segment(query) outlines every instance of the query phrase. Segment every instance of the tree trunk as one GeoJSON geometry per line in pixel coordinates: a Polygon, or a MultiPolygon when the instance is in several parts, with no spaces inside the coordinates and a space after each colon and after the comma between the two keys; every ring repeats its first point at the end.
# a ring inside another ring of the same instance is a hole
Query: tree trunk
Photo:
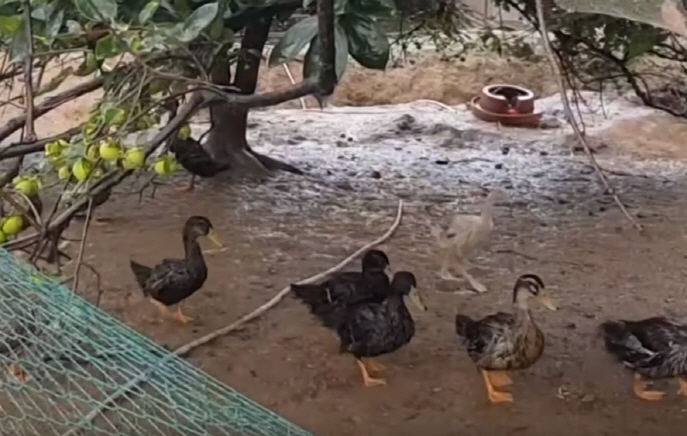
{"type": "MultiPolygon", "coordinates": [[[[298,174],[304,174],[300,170],[288,164],[258,153],[252,150],[248,144],[246,137],[248,109],[234,109],[221,104],[210,106],[210,117],[212,126],[206,146],[208,151],[216,161],[229,164],[233,173],[243,173],[253,175],[267,175],[270,171],[281,170],[298,174]]],[[[245,29],[233,84],[243,94],[253,94],[256,88],[262,57],[262,52],[268,37],[273,17],[269,15],[255,21],[245,29]]],[[[225,59],[221,59],[216,62],[211,72],[211,79],[214,84],[221,85],[231,85],[229,64],[225,59]]]]}

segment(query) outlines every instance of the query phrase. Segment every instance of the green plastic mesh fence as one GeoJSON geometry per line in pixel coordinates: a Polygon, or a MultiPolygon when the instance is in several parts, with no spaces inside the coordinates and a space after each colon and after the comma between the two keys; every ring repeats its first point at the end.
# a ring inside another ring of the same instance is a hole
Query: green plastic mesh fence
{"type": "Polygon", "coordinates": [[[69,289],[36,272],[32,267],[17,261],[6,250],[0,251],[0,434],[16,436],[72,436],[81,435],[160,436],[228,435],[273,436],[313,436],[307,432],[215,380],[72,293],[69,289]],[[108,401],[111,397],[123,392],[118,401],[108,401]]]}

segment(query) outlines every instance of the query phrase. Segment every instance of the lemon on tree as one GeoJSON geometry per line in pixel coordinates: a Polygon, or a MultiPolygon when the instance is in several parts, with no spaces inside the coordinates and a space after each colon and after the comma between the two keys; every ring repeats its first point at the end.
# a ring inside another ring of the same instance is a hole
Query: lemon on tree
{"type": "Polygon", "coordinates": [[[118,142],[112,138],[108,138],[100,143],[99,152],[101,158],[107,162],[111,162],[115,161],[121,157],[122,150],[118,142]]]}
{"type": "Polygon", "coordinates": [[[78,158],[74,163],[71,170],[73,175],[78,181],[82,181],[88,178],[88,177],[93,170],[93,163],[88,160],[89,159],[83,158],[78,158]]]}
{"type": "Polygon", "coordinates": [[[18,234],[23,228],[23,220],[21,216],[15,215],[13,216],[9,216],[5,221],[2,226],[2,231],[5,235],[10,236],[18,234]]]}
{"type": "Polygon", "coordinates": [[[0,231],[0,244],[4,244],[7,240],[7,236],[1,229],[0,231]]]}
{"type": "Polygon", "coordinates": [[[99,150],[98,146],[94,145],[90,145],[87,150],[87,154],[86,152],[88,158],[94,161],[98,159],[100,157],[99,154],[99,150]]]}
{"type": "Polygon", "coordinates": [[[172,154],[167,154],[157,159],[154,165],[154,169],[155,173],[161,176],[166,177],[171,175],[178,169],[178,165],[175,158],[172,154]]]}
{"type": "Polygon", "coordinates": [[[122,164],[125,169],[138,169],[144,166],[146,156],[143,147],[135,146],[136,147],[129,148],[126,152],[123,159],[122,164]]]}
{"type": "Polygon", "coordinates": [[[71,170],[69,166],[68,165],[64,165],[59,168],[58,173],[58,178],[63,181],[66,180],[71,177],[71,170]]]}
{"type": "Polygon", "coordinates": [[[63,150],[69,145],[65,140],[61,139],[60,140],[51,142],[45,145],[45,153],[46,157],[52,157],[61,155],[63,150]]]}
{"type": "Polygon", "coordinates": [[[40,185],[37,177],[33,176],[22,176],[16,177],[13,181],[14,187],[17,191],[27,196],[33,196],[37,194],[40,188],[40,185]]]}

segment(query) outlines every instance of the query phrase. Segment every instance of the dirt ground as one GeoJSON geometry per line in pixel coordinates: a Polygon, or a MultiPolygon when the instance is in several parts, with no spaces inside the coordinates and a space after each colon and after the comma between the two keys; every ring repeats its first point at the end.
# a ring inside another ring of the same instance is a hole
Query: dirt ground
{"type": "MultiPolygon", "coordinates": [[[[97,212],[112,221],[90,231],[86,257],[103,275],[103,308],[126,323],[172,349],[230,323],[264,303],[287,284],[331,267],[363,244],[384,233],[392,222],[398,197],[407,202],[403,223],[392,239],[381,247],[389,254],[394,269],[409,269],[417,276],[430,311],[414,314],[418,330],[410,345],[381,359],[387,366],[388,387],[365,388],[352,357],[338,354],[336,337],[316,324],[301,304],[289,298],[238,334],[226,336],[196,350],[189,358],[193,364],[315,434],[325,436],[433,434],[463,436],[492,434],[563,435],[673,435],[685,430],[687,399],[676,395],[676,383],[666,387],[670,393],[662,403],[646,403],[632,397],[631,374],[606,355],[595,331],[599,322],[612,317],[681,316],[687,312],[684,284],[686,185],[683,123],[658,115],[622,121],[599,135],[608,147],[600,148],[599,159],[632,212],[639,214],[646,229],[640,236],[605,195],[584,158],[571,155],[561,132],[548,132],[548,138],[513,139],[527,134],[511,131],[499,135],[488,125],[446,132],[433,128],[442,123],[455,125],[458,115],[434,109],[394,107],[354,115],[306,113],[294,110],[256,112],[250,140],[259,150],[284,158],[312,173],[307,179],[283,174],[262,185],[220,186],[219,182],[200,182],[196,191],[182,195],[165,186],[154,197],[139,205],[133,196],[118,195],[97,212]],[[547,348],[537,365],[514,376],[514,405],[489,405],[478,373],[459,344],[452,323],[457,312],[477,317],[508,308],[512,283],[523,272],[541,275],[560,307],[556,313],[535,307],[534,316],[546,335],[547,348]],[[211,272],[203,289],[187,301],[185,312],[196,319],[186,327],[159,318],[155,309],[144,301],[127,264],[130,258],[149,264],[182,254],[180,229],[187,216],[201,214],[211,218],[228,249],[205,255],[211,272]],[[474,213],[486,190],[499,187],[509,190],[512,206],[497,208],[494,246],[479,259],[475,274],[491,291],[478,297],[449,295],[451,287],[439,280],[427,223],[444,224],[455,210],[474,213]],[[403,133],[393,126],[402,114],[412,114],[423,127],[403,133]]],[[[373,101],[393,103],[427,97],[458,104],[463,97],[442,97],[419,87],[416,94],[373,101]]],[[[435,77],[434,73],[417,70],[416,78],[435,77]]],[[[445,87],[455,86],[459,76],[443,82],[445,87]]],[[[357,97],[350,94],[343,101],[352,104],[357,97]]],[[[470,95],[470,89],[450,94],[470,95]]]]}

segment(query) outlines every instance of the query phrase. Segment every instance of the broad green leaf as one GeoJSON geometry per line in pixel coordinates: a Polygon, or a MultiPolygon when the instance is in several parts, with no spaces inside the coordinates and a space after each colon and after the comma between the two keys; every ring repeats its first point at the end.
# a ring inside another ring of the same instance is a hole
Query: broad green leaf
{"type": "Polygon", "coordinates": [[[87,19],[95,21],[111,21],[116,17],[118,9],[117,2],[116,0],[74,0],[74,2],[78,12],[87,19]]]}
{"type": "Polygon", "coordinates": [[[345,71],[347,64],[349,55],[347,37],[345,31],[339,23],[336,23],[335,30],[335,65],[337,80],[340,81],[345,71]]]}
{"type": "Polygon", "coordinates": [[[214,40],[219,40],[222,36],[224,28],[224,14],[227,7],[225,2],[221,2],[219,5],[219,9],[217,15],[212,22],[208,31],[209,36],[214,40]]]}
{"type": "Polygon", "coordinates": [[[117,55],[120,53],[118,40],[114,35],[110,34],[98,40],[96,44],[95,53],[95,58],[98,60],[106,59],[117,55]]]}
{"type": "Polygon", "coordinates": [[[316,79],[319,73],[320,67],[321,66],[320,59],[320,44],[318,38],[313,38],[307,51],[304,58],[303,75],[305,79],[316,79]]]}
{"type": "Polygon", "coordinates": [[[83,28],[79,22],[72,20],[67,20],[66,24],[69,32],[73,34],[77,34],[83,32],[83,28]]]}
{"type": "Polygon", "coordinates": [[[18,29],[16,29],[15,33],[10,42],[9,47],[10,62],[18,62],[23,61],[25,57],[29,52],[28,50],[30,41],[26,38],[25,24],[22,20],[18,29]]]}
{"type": "Polygon", "coordinates": [[[156,1],[152,1],[148,3],[141,11],[138,16],[138,20],[140,24],[144,24],[152,17],[159,7],[160,3],[156,1]]]}
{"type": "Polygon", "coordinates": [[[109,125],[113,120],[118,119],[126,119],[126,111],[120,108],[114,107],[107,107],[103,112],[103,119],[105,123],[109,125]]]}
{"type": "Polygon", "coordinates": [[[57,12],[53,13],[47,23],[45,32],[47,39],[48,44],[52,44],[55,38],[59,33],[62,26],[64,22],[64,10],[60,8],[57,12]]]}
{"type": "Polygon", "coordinates": [[[347,11],[348,7],[349,0],[334,0],[334,12],[336,16],[344,14],[347,11]]]}
{"type": "Polygon", "coordinates": [[[370,18],[387,18],[393,16],[396,8],[393,0],[348,0],[347,7],[347,11],[352,13],[361,15],[370,18]]]}
{"type": "Polygon", "coordinates": [[[219,7],[218,2],[212,2],[204,5],[196,9],[186,20],[182,28],[182,33],[179,37],[179,40],[183,42],[189,42],[198,37],[203,30],[214,20],[218,13],[219,7]]]}
{"type": "Polygon", "coordinates": [[[317,34],[318,30],[317,20],[317,16],[309,16],[290,27],[276,44],[271,52],[268,64],[270,68],[279,65],[286,63],[294,59],[298,56],[305,46],[309,44],[317,34]]]}
{"type": "MultiPolygon", "coordinates": [[[[335,70],[337,79],[339,82],[346,68],[348,59],[348,45],[344,31],[338,24],[335,28],[335,70]]],[[[313,38],[304,60],[303,74],[305,78],[316,78],[319,73],[321,65],[321,45],[318,37],[313,38]]]]}
{"type": "Polygon", "coordinates": [[[21,15],[12,15],[10,16],[0,16],[0,35],[12,37],[18,31],[22,24],[22,19],[21,15]]]}
{"type": "Polygon", "coordinates": [[[365,16],[355,14],[342,16],[340,22],[345,31],[347,36],[349,53],[363,67],[382,70],[386,68],[389,57],[390,45],[387,37],[376,22],[365,16]]]}

